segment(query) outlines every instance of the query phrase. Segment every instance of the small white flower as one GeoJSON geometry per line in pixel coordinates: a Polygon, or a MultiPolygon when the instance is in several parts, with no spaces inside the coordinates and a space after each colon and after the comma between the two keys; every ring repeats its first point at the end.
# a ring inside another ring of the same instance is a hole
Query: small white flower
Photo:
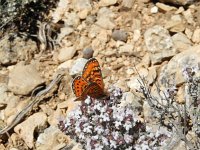
{"type": "Polygon", "coordinates": [[[102,105],[101,103],[97,103],[94,105],[94,109],[99,110],[100,112],[102,105]]]}
{"type": "Polygon", "coordinates": [[[95,146],[95,150],[102,150],[103,149],[103,145],[102,145],[98,143],[96,143],[95,146]]]}
{"type": "Polygon", "coordinates": [[[132,136],[128,134],[124,134],[124,139],[126,143],[131,143],[133,140],[133,136],[132,136]]]}
{"type": "Polygon", "coordinates": [[[112,148],[116,148],[117,146],[115,141],[111,140],[110,141],[110,147],[112,148]]]}
{"type": "Polygon", "coordinates": [[[110,118],[108,114],[106,113],[101,113],[100,116],[101,119],[102,117],[103,121],[106,121],[104,122],[109,121],[110,121],[110,118]]]}
{"type": "Polygon", "coordinates": [[[119,132],[118,131],[114,131],[115,132],[112,132],[113,137],[116,141],[119,137],[119,132]]]}
{"type": "Polygon", "coordinates": [[[86,123],[82,126],[84,127],[83,132],[90,133],[92,133],[92,126],[89,125],[89,123],[86,123]]]}
{"type": "Polygon", "coordinates": [[[131,127],[132,129],[132,123],[130,121],[126,121],[124,125],[125,128],[128,132],[131,127]]]}
{"type": "Polygon", "coordinates": [[[105,145],[109,145],[108,139],[102,136],[102,143],[105,145]]]}
{"type": "Polygon", "coordinates": [[[113,122],[115,123],[115,127],[118,129],[121,124],[121,123],[122,122],[118,121],[113,122]]]}
{"type": "Polygon", "coordinates": [[[91,98],[89,96],[85,99],[85,103],[89,105],[91,102],[91,98]]]}
{"type": "Polygon", "coordinates": [[[84,140],[85,138],[85,136],[83,132],[82,131],[79,135],[79,139],[84,140]]]}
{"type": "Polygon", "coordinates": [[[126,150],[132,150],[134,148],[131,146],[125,149],[126,150]]]}
{"type": "Polygon", "coordinates": [[[104,130],[102,126],[96,126],[98,127],[94,128],[94,132],[95,131],[98,133],[96,134],[100,134],[104,132],[104,130]]]}

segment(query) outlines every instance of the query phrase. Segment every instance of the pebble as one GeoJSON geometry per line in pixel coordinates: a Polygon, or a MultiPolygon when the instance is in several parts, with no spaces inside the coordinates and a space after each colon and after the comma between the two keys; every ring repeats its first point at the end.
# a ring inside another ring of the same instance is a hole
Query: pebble
{"type": "Polygon", "coordinates": [[[128,54],[129,55],[133,53],[134,46],[131,44],[126,44],[124,45],[119,47],[119,52],[118,50],[119,54],[128,54]]]}
{"type": "Polygon", "coordinates": [[[100,0],[99,5],[104,7],[107,6],[113,5],[117,3],[117,0],[100,0]]]}
{"type": "Polygon", "coordinates": [[[174,10],[176,10],[176,7],[174,7],[161,3],[157,2],[156,5],[158,8],[167,12],[174,10]]]}
{"type": "Polygon", "coordinates": [[[61,62],[62,62],[72,59],[75,53],[76,53],[76,49],[72,46],[70,47],[64,47],[59,50],[58,56],[58,60],[61,62]]]}
{"type": "Polygon", "coordinates": [[[21,123],[17,125],[14,129],[14,131],[20,135],[20,136],[25,142],[29,148],[33,148],[34,144],[34,131],[39,127],[40,127],[44,126],[47,120],[47,115],[42,112],[38,112],[36,113],[35,113],[28,118],[28,119],[21,123]]]}
{"type": "Polygon", "coordinates": [[[164,58],[168,58],[173,56],[176,54],[176,50],[174,46],[174,44],[171,37],[170,36],[168,30],[167,30],[161,26],[157,25],[150,28],[144,33],[144,35],[145,43],[148,51],[151,52],[150,59],[151,57],[151,62],[154,64],[161,63],[164,58]]]}
{"type": "Polygon", "coordinates": [[[200,28],[199,27],[195,29],[193,34],[192,37],[192,41],[195,43],[200,43],[200,28]]]}
{"type": "Polygon", "coordinates": [[[132,8],[133,6],[134,0],[123,0],[122,3],[122,4],[123,9],[127,10],[126,9],[128,10],[132,8]]]}
{"type": "Polygon", "coordinates": [[[112,38],[116,41],[119,41],[117,40],[121,41],[126,42],[128,37],[128,36],[127,32],[126,32],[122,30],[114,30],[112,34],[112,38]]]}
{"type": "Polygon", "coordinates": [[[88,60],[84,58],[77,58],[79,59],[75,60],[74,65],[72,67],[70,71],[70,75],[74,75],[82,73],[82,71],[85,65],[88,60]]]}
{"type": "Polygon", "coordinates": [[[93,49],[89,47],[90,48],[85,48],[83,51],[83,58],[88,59],[93,57],[94,50],[93,49]]]}
{"type": "Polygon", "coordinates": [[[158,8],[159,7],[155,6],[151,8],[150,12],[153,14],[159,13],[158,12],[158,8]]]}
{"type": "Polygon", "coordinates": [[[10,71],[9,76],[8,89],[14,93],[16,94],[25,95],[30,94],[34,88],[43,83],[44,83],[44,81],[40,76],[39,72],[36,70],[36,66],[32,64],[30,65],[24,65],[18,64],[20,65],[17,65],[10,71]]]}

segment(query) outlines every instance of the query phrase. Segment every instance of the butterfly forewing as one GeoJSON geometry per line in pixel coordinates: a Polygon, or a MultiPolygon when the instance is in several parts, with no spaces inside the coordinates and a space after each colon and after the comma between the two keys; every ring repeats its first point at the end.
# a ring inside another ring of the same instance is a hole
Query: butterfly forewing
{"type": "Polygon", "coordinates": [[[76,96],[77,97],[81,97],[82,93],[84,92],[88,85],[88,83],[89,82],[85,81],[85,79],[80,76],[76,76],[73,81],[72,83],[72,87],[73,91],[76,96]]]}
{"type": "Polygon", "coordinates": [[[101,89],[104,89],[104,85],[102,75],[100,66],[98,62],[95,58],[90,58],[92,59],[89,59],[85,66],[83,70],[82,76],[87,82],[92,83],[97,83],[101,89]]]}

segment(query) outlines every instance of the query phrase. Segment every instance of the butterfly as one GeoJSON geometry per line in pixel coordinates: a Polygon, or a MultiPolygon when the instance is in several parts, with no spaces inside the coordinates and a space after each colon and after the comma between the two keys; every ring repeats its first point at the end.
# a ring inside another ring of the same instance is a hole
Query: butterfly
{"type": "Polygon", "coordinates": [[[78,101],[83,100],[87,98],[87,96],[89,96],[93,98],[100,98],[104,96],[105,96],[104,91],[104,85],[101,70],[99,63],[95,58],[92,58],[88,60],[84,67],[82,72],[82,76],[77,76],[73,79],[72,86],[73,91],[77,98],[75,101],[78,101]]]}

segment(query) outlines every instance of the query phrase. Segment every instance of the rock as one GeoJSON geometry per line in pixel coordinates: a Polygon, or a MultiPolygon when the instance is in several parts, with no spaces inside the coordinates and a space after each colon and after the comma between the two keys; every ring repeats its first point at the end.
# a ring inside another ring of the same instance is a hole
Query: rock
{"type": "Polygon", "coordinates": [[[181,52],[182,51],[186,50],[190,47],[192,46],[192,42],[188,39],[186,35],[181,32],[177,33],[176,34],[172,36],[172,39],[176,49],[181,52]]]}
{"type": "Polygon", "coordinates": [[[170,20],[166,22],[165,27],[165,28],[170,30],[172,32],[181,32],[185,30],[185,26],[183,22],[183,20],[180,15],[173,15],[170,20]]]}
{"type": "Polygon", "coordinates": [[[94,50],[93,49],[89,47],[90,48],[85,48],[83,51],[83,58],[88,59],[93,57],[94,50]]]}
{"type": "Polygon", "coordinates": [[[32,54],[36,52],[37,50],[37,45],[34,41],[30,40],[25,40],[25,38],[16,37],[15,35],[10,35],[12,36],[5,36],[2,40],[1,38],[0,45],[0,64],[5,65],[11,65],[16,63],[21,60],[27,60],[31,58],[32,58],[32,54]],[[14,40],[11,42],[12,37],[14,40]]]}
{"type": "Polygon", "coordinates": [[[30,93],[31,93],[32,90],[39,85],[40,85],[45,82],[44,81],[40,76],[40,75],[36,69],[36,66],[34,64],[28,65],[24,65],[21,64],[17,65],[10,71],[9,76],[8,89],[16,94],[26,95],[30,93]]]}
{"type": "Polygon", "coordinates": [[[70,69],[72,66],[74,61],[72,60],[68,60],[64,62],[59,65],[57,69],[62,69],[60,68],[66,69],[70,69]]]}
{"type": "MultiPolygon", "coordinates": [[[[76,28],[80,23],[80,19],[78,15],[74,12],[70,12],[72,13],[65,13],[66,20],[65,18],[64,21],[65,27],[63,28],[67,27],[65,28],[70,27],[76,28]]],[[[70,30],[71,29],[67,29],[69,33],[70,30]]]]}
{"type": "Polygon", "coordinates": [[[91,5],[90,0],[74,0],[73,2],[74,10],[79,11],[77,12],[81,12],[85,10],[89,11],[92,10],[92,6],[91,5]]]}
{"type": "Polygon", "coordinates": [[[190,67],[194,67],[198,65],[200,56],[200,45],[198,45],[196,46],[190,47],[190,48],[178,54],[171,59],[168,63],[168,64],[162,67],[160,73],[159,78],[159,82],[163,85],[167,84],[169,81],[170,80],[172,79],[173,84],[177,85],[181,85],[183,81],[179,79],[183,78],[183,74],[182,76],[180,73],[184,68],[188,66],[190,67]],[[180,80],[175,80],[174,82],[174,79],[178,79],[180,80]],[[178,77],[181,75],[182,77],[178,77]]]}
{"type": "Polygon", "coordinates": [[[171,37],[170,36],[168,31],[162,27],[157,25],[150,28],[145,32],[144,37],[146,46],[148,51],[151,52],[150,59],[151,57],[151,62],[154,64],[160,63],[165,59],[174,56],[176,54],[176,50],[174,46],[174,44],[171,37]]]}
{"type": "Polygon", "coordinates": [[[58,150],[62,148],[63,148],[67,143],[68,145],[70,140],[68,136],[67,136],[56,127],[55,126],[51,126],[46,129],[45,129],[43,133],[39,135],[38,139],[37,137],[36,145],[36,149],[39,150],[50,149],[54,150],[58,150]]]}
{"type": "Polygon", "coordinates": [[[195,23],[192,13],[190,9],[187,9],[187,10],[183,12],[183,15],[189,24],[193,24],[194,26],[195,23]]]}
{"type": "Polygon", "coordinates": [[[120,106],[128,106],[129,105],[134,106],[132,107],[136,110],[141,110],[142,109],[141,98],[142,97],[139,97],[130,92],[125,92],[124,94],[123,92],[122,100],[120,104],[120,106]]]}
{"type": "Polygon", "coordinates": [[[200,43],[200,28],[196,28],[194,31],[193,35],[192,36],[192,41],[195,43],[200,43]]]}
{"type": "Polygon", "coordinates": [[[72,46],[70,47],[64,47],[59,50],[58,59],[60,62],[63,62],[68,60],[72,58],[73,58],[74,54],[76,53],[76,49],[72,46]]]}
{"type": "Polygon", "coordinates": [[[123,9],[127,10],[125,9],[131,9],[133,6],[134,0],[123,0],[122,3],[122,4],[123,9]]]}
{"type": "Polygon", "coordinates": [[[25,142],[29,148],[33,148],[34,144],[34,133],[38,127],[44,127],[45,123],[46,123],[47,117],[44,113],[40,112],[36,113],[29,117],[28,119],[21,123],[17,125],[14,129],[15,132],[20,135],[20,136],[25,142]]]}
{"type": "Polygon", "coordinates": [[[153,14],[159,13],[158,12],[158,8],[159,7],[155,6],[151,8],[150,12],[153,14]]]}
{"type": "Polygon", "coordinates": [[[117,3],[117,0],[100,0],[99,5],[104,7],[107,6],[113,5],[117,3]]]}
{"type": "Polygon", "coordinates": [[[162,2],[167,3],[171,3],[177,5],[183,5],[190,4],[195,0],[159,0],[162,2]]]}
{"type": "Polygon", "coordinates": [[[126,44],[124,45],[119,47],[119,54],[122,54],[120,55],[125,54],[131,55],[132,53],[133,55],[133,50],[134,48],[132,44],[126,44]]]}
{"type": "Polygon", "coordinates": [[[70,75],[75,75],[81,73],[82,73],[82,71],[87,61],[87,59],[81,58],[77,59],[74,63],[74,64],[71,69],[70,71],[70,75]]]}
{"type": "Polygon", "coordinates": [[[188,28],[186,28],[185,31],[186,36],[191,40],[192,38],[193,32],[188,28]]]}
{"type": "Polygon", "coordinates": [[[136,42],[140,39],[141,35],[141,31],[136,29],[136,30],[133,31],[133,41],[136,42]]]}
{"type": "Polygon", "coordinates": [[[158,8],[164,11],[168,12],[169,11],[176,10],[176,7],[174,7],[161,3],[157,2],[156,5],[158,8]]]}
{"type": "Polygon", "coordinates": [[[8,92],[7,94],[8,89],[7,85],[4,83],[0,83],[0,108],[5,106],[7,103],[8,98],[7,100],[8,97],[8,92]]]}
{"type": "Polygon", "coordinates": [[[127,40],[128,35],[127,32],[126,32],[122,30],[114,30],[112,34],[112,38],[116,41],[119,41],[117,40],[121,41],[126,42],[127,40]]]}
{"type": "Polygon", "coordinates": [[[74,29],[70,27],[65,27],[60,29],[60,33],[59,33],[57,38],[56,41],[60,42],[64,37],[69,35],[70,34],[74,31],[74,29]]]}
{"type": "Polygon", "coordinates": [[[98,13],[97,20],[95,24],[105,29],[110,30],[114,29],[115,25],[113,18],[114,17],[114,13],[109,9],[105,7],[104,7],[100,9],[98,13]]]}

